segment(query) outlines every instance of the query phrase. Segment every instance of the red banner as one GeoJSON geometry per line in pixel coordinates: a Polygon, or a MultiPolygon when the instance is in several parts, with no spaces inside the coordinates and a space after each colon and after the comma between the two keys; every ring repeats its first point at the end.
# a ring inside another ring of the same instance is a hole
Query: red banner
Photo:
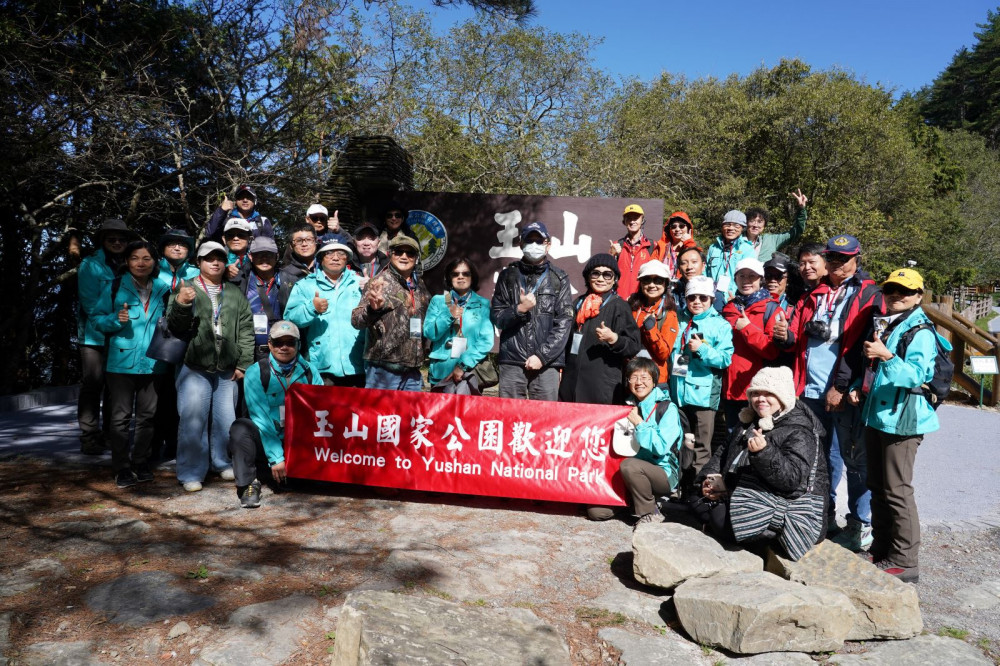
{"type": "Polygon", "coordinates": [[[290,477],[407,489],[603,505],[624,505],[624,487],[618,472],[621,459],[610,451],[614,423],[628,414],[629,407],[519,400],[292,384],[286,396],[285,471],[290,477]]]}

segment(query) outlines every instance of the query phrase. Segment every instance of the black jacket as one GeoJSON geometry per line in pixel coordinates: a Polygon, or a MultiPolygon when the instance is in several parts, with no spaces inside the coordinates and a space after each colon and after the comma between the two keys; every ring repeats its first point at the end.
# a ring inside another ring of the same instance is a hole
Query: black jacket
{"type": "Polygon", "coordinates": [[[279,301],[283,304],[287,304],[293,285],[300,279],[309,275],[314,271],[300,261],[293,254],[289,261],[282,266],[279,271],[279,301]]]}
{"type": "Polygon", "coordinates": [[[604,404],[623,404],[628,395],[623,382],[623,368],[628,359],[637,354],[641,348],[640,335],[630,307],[627,302],[612,291],[597,317],[586,320],[581,328],[574,323],[566,349],[566,364],[559,391],[559,400],[565,402],[604,404]],[[602,322],[620,336],[613,346],[597,340],[595,331],[602,322]],[[571,354],[572,340],[579,327],[582,336],[578,354],[571,354]]]}
{"type": "Polygon", "coordinates": [[[500,273],[491,303],[491,320],[500,333],[499,363],[522,366],[529,357],[537,355],[545,368],[564,366],[566,347],[574,315],[569,278],[565,272],[548,262],[536,266],[517,260],[500,273]],[[537,283],[539,288],[535,291],[536,306],[526,314],[517,312],[521,288],[530,293],[537,283]],[[538,284],[543,275],[544,281],[538,284]]]}

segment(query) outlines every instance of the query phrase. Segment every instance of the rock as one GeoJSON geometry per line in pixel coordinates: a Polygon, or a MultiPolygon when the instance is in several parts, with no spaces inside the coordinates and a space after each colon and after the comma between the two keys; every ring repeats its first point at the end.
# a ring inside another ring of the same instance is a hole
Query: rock
{"type": "Polygon", "coordinates": [[[172,627],[168,633],[168,639],[174,639],[182,635],[189,633],[191,629],[189,624],[183,621],[176,624],[172,627]]]}
{"type": "Polygon", "coordinates": [[[175,616],[193,613],[212,606],[217,602],[210,597],[193,594],[173,585],[178,579],[172,574],[164,572],[144,572],[115,579],[91,589],[84,598],[88,608],[111,614],[110,621],[114,623],[138,626],[175,616]]]}
{"type": "Polygon", "coordinates": [[[691,578],[704,578],[718,574],[763,571],[763,562],[761,558],[742,550],[727,550],[716,540],[690,527],[673,523],[654,523],[641,525],[633,534],[633,567],[636,580],[647,585],[670,589],[691,578]]]}
{"type": "Polygon", "coordinates": [[[0,598],[13,596],[32,589],[45,580],[64,575],[66,570],[57,560],[46,558],[32,560],[0,577],[0,598]]]}
{"type": "Polygon", "coordinates": [[[526,664],[541,665],[570,664],[569,651],[557,631],[526,609],[489,609],[464,605],[439,599],[372,591],[349,594],[342,608],[331,666],[468,663],[473,664],[526,664]]]}
{"type": "Polygon", "coordinates": [[[598,636],[622,652],[621,661],[628,666],[689,666],[693,664],[708,663],[700,647],[669,629],[661,636],[652,636],[640,635],[618,628],[604,628],[599,631],[598,636]]]}
{"type": "Polygon", "coordinates": [[[815,666],[816,662],[807,654],[799,652],[772,652],[770,653],[760,654],[747,657],[742,657],[725,660],[726,666],[734,665],[747,666],[815,666]]]}
{"type": "Polygon", "coordinates": [[[866,643],[867,650],[864,654],[832,655],[827,663],[847,666],[862,664],[868,666],[937,666],[943,664],[950,666],[987,666],[995,663],[973,646],[958,639],[931,635],[922,635],[909,640],[895,641],[880,643],[866,643]]]}
{"type": "Polygon", "coordinates": [[[667,624],[668,618],[663,616],[663,606],[669,602],[669,597],[657,597],[626,588],[620,585],[615,585],[612,589],[600,597],[587,602],[588,606],[620,613],[633,620],[656,626],[661,626],[667,624]]]}
{"type": "Polygon", "coordinates": [[[151,530],[150,525],[141,520],[124,518],[104,521],[70,521],[57,523],[52,526],[55,531],[62,532],[62,538],[75,537],[101,542],[118,544],[128,542],[138,541],[151,530]]]}
{"type": "Polygon", "coordinates": [[[25,666],[100,666],[108,663],[97,658],[92,652],[94,645],[94,641],[75,641],[71,642],[42,642],[30,645],[23,650],[21,663],[25,666]]]}
{"type": "Polygon", "coordinates": [[[306,633],[301,621],[319,612],[320,604],[314,599],[299,594],[277,600],[259,603],[239,608],[231,614],[223,631],[213,637],[213,641],[202,648],[195,663],[201,666],[266,666],[285,661],[293,652],[301,647],[299,642],[306,633]]]}
{"type": "Polygon", "coordinates": [[[766,565],[768,571],[791,581],[838,591],[846,595],[857,611],[854,625],[846,640],[903,639],[919,635],[923,626],[916,586],[900,581],[832,541],[826,540],[816,546],[796,563],[786,559],[769,550],[766,565]]]}
{"type": "Polygon", "coordinates": [[[8,611],[0,614],[0,666],[7,666],[8,662],[7,656],[10,646],[10,630],[13,613],[8,611]]]}
{"type": "Polygon", "coordinates": [[[765,572],[720,575],[705,579],[690,579],[675,589],[673,600],[677,614],[684,628],[695,642],[723,648],[741,654],[753,654],[765,652],[814,652],[834,650],[840,647],[853,626],[856,613],[849,599],[842,593],[819,587],[809,587],[783,579],[765,572]]]}
{"type": "Polygon", "coordinates": [[[990,579],[983,582],[975,586],[956,591],[954,595],[960,602],[962,606],[980,610],[990,609],[1000,603],[1000,579],[990,579]]]}

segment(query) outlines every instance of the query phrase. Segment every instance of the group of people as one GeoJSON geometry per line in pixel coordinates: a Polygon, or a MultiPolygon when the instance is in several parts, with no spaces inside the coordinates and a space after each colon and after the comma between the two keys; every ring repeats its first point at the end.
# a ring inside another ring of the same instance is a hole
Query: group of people
{"type": "MultiPolygon", "coordinates": [[[[807,197],[794,192],[799,212],[787,233],[769,233],[767,210],[729,211],[707,252],[695,243],[691,218],[681,210],[669,215],[656,242],[644,236],[645,212],[633,203],[622,214],[626,235],[582,267],[587,292],[572,298],[569,276],[548,259],[551,235],[541,221],[520,229],[521,258],[500,271],[491,300],[480,295],[476,262],[462,257],[449,262],[433,297],[422,277],[419,241],[406,224],[406,209],[390,203],[378,227],[364,223],[348,235],[323,205],[310,206],[302,223],[290,228],[288,248],[280,254],[270,220],[258,213],[253,189],[243,185],[214,212],[200,246],[184,231],[167,230],[156,244],[137,238],[121,220],[107,220],[96,234],[97,251],[79,267],[79,336],[83,374],[79,411],[82,451],[99,454],[110,444],[116,484],[122,488],[153,479],[152,463],[176,456],[176,476],[186,491],[198,491],[211,473],[234,483],[242,507],[260,506],[261,485],[284,483],[284,394],[291,383],[422,391],[425,362],[431,390],[478,395],[491,365],[495,331],[500,335],[496,373],[502,398],[627,405],[637,453],[620,466],[638,522],[658,521],[657,495],[683,500],[722,538],[748,543],[775,538],[795,558],[835,529],[833,495],[843,469],[848,479],[848,527],[836,538],[905,580],[916,580],[919,528],[911,485],[913,459],[922,435],[938,427],[927,391],[939,342],[920,309],[922,279],[911,269],[896,271],[879,287],[860,269],[861,245],[849,234],[798,247],[797,263],[779,251],[804,233],[807,197]],[[163,335],[187,342],[175,365],[146,355],[163,335]],[[713,447],[717,415],[724,417],[727,444],[713,447]],[[102,391],[105,395],[105,434],[98,424],[102,391]],[[913,328],[905,349],[899,349],[900,337],[913,328]]],[[[616,515],[611,509],[593,506],[587,514],[597,520],[616,515]]]]}

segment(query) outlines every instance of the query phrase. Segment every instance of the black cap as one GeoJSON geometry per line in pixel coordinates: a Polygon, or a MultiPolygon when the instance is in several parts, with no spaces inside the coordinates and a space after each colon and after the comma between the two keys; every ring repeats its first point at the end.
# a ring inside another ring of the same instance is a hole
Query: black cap
{"type": "Polygon", "coordinates": [[[162,249],[171,241],[179,241],[185,243],[188,247],[190,252],[194,252],[195,239],[184,230],[180,229],[167,228],[158,240],[158,248],[162,253],[162,249]]]}
{"type": "Polygon", "coordinates": [[[778,270],[784,273],[788,272],[790,261],[790,257],[780,252],[775,252],[769,260],[763,264],[766,271],[769,268],[778,270]]]}

